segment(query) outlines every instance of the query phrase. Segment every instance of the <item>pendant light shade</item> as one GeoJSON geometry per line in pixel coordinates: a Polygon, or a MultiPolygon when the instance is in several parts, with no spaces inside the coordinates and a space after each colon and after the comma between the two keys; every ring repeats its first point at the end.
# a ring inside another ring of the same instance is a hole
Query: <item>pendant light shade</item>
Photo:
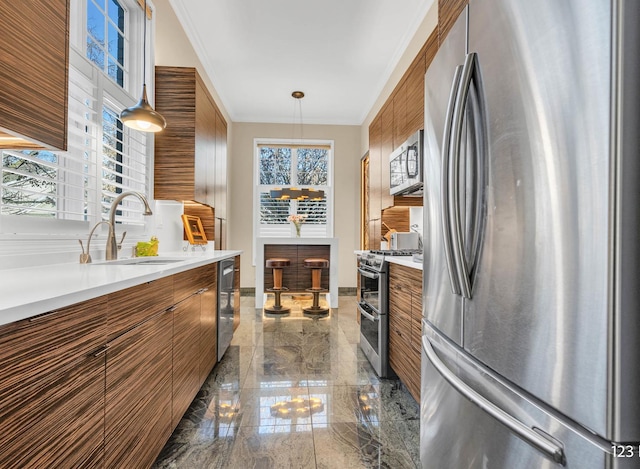
{"type": "Polygon", "coordinates": [[[146,90],[146,84],[143,85],[142,97],[137,104],[122,111],[120,115],[120,120],[127,126],[136,130],[147,132],[158,132],[166,128],[166,121],[163,116],[154,110],[148,102],[146,90]]]}
{"type": "Polygon", "coordinates": [[[139,131],[148,132],[158,132],[166,128],[166,121],[162,115],[155,111],[148,101],[146,89],[146,35],[147,13],[147,4],[145,0],[143,14],[144,22],[143,45],[143,83],[142,96],[136,105],[123,110],[120,115],[120,119],[124,125],[139,131]]]}

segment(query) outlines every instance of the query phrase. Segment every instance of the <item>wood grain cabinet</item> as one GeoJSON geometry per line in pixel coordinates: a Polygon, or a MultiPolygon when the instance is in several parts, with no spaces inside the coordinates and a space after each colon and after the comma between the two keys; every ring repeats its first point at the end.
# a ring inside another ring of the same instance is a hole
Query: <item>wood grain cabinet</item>
{"type": "Polygon", "coordinates": [[[201,268],[204,274],[205,282],[201,296],[201,317],[200,340],[200,384],[204,383],[207,377],[218,361],[217,352],[217,289],[218,281],[217,276],[218,264],[216,263],[201,268]]]}
{"type": "Polygon", "coordinates": [[[62,468],[103,467],[104,384],[105,380],[106,296],[0,327],[0,436],[0,468],[62,468]]]}
{"type": "Polygon", "coordinates": [[[173,342],[173,397],[172,428],[175,428],[200,388],[200,343],[201,321],[200,315],[201,309],[201,297],[199,293],[190,296],[176,305],[173,314],[173,325],[174,329],[173,342]]]}
{"type": "Polygon", "coordinates": [[[380,249],[381,234],[382,186],[382,167],[383,163],[382,150],[382,136],[381,117],[379,113],[369,126],[369,196],[368,200],[369,206],[368,211],[369,217],[368,221],[369,249],[380,249]]]}
{"type": "Polygon", "coordinates": [[[158,199],[188,201],[194,201],[214,207],[218,201],[222,205],[226,205],[226,185],[224,192],[218,185],[226,183],[226,178],[219,175],[216,181],[216,170],[226,172],[226,133],[227,125],[196,69],[191,67],[175,67],[157,66],[155,73],[155,109],[164,116],[168,124],[164,131],[155,135],[154,198],[158,199]]]}
{"type": "Polygon", "coordinates": [[[107,334],[108,339],[106,357],[105,447],[106,467],[150,467],[171,434],[172,370],[173,304],[173,290],[174,278],[170,276],[113,293],[108,295],[107,334]]]}
{"type": "Polygon", "coordinates": [[[186,411],[209,374],[217,362],[217,264],[211,264],[174,275],[174,300],[176,304],[173,313],[173,382],[172,429],[176,426],[186,411]]]}
{"type": "Polygon", "coordinates": [[[421,347],[422,290],[422,271],[392,263],[390,263],[389,270],[389,359],[392,368],[416,400],[420,402],[421,347]]]}
{"type": "Polygon", "coordinates": [[[468,0],[438,0],[438,41],[440,46],[446,38],[446,36],[453,26],[457,18],[468,4],[468,0]]]}
{"type": "Polygon", "coordinates": [[[0,326],[0,468],[147,468],[151,466],[217,361],[217,263],[213,263],[129,288],[39,316],[0,326]]]}
{"type": "Polygon", "coordinates": [[[0,148],[43,148],[67,150],[67,118],[69,46],[69,0],[24,0],[18,3],[6,1],[0,3],[0,50],[2,54],[0,70],[0,137],[14,136],[23,137],[20,141],[0,139],[0,148]]]}

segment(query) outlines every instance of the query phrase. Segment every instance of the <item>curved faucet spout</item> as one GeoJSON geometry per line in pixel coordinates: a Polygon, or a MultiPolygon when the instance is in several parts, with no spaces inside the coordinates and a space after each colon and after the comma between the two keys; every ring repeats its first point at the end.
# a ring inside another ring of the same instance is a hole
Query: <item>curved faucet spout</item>
{"type": "Polygon", "coordinates": [[[117,244],[115,237],[115,218],[117,207],[126,196],[135,196],[143,203],[145,210],[143,213],[144,216],[152,215],[152,212],[145,196],[138,192],[131,191],[127,192],[124,192],[118,195],[114,200],[110,208],[109,219],[109,223],[110,225],[106,248],[106,260],[117,260],[119,244],[121,245],[127,232],[124,233],[121,241],[117,244]]]}

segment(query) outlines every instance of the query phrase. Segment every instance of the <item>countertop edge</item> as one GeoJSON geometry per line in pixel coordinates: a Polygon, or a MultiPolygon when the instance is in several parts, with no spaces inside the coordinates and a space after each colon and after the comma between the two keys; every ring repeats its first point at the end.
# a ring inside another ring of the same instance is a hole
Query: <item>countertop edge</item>
{"type": "Polygon", "coordinates": [[[118,291],[226,259],[242,254],[242,250],[227,250],[206,252],[201,254],[167,253],[162,256],[185,257],[185,262],[161,265],[143,266],[119,266],[99,264],[60,264],[0,271],[3,294],[0,300],[0,325],[8,324],[112,293],[118,291]],[[46,280],[48,293],[34,294],[34,285],[46,280]],[[56,278],[50,278],[56,273],[61,274],[56,278]],[[92,280],[86,273],[92,273],[92,280]]]}
{"type": "Polygon", "coordinates": [[[423,264],[420,262],[414,262],[409,256],[408,258],[400,256],[385,256],[386,261],[418,270],[423,271],[423,264]]]}

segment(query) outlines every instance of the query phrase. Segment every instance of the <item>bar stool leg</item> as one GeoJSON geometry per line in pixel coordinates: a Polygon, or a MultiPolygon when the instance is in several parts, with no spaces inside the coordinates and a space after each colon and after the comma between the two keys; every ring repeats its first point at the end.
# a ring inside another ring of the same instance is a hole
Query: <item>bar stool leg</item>
{"type": "Polygon", "coordinates": [[[275,298],[274,305],[268,308],[264,308],[265,312],[272,313],[288,313],[291,309],[283,306],[281,302],[281,294],[283,290],[289,290],[283,286],[283,270],[282,265],[286,266],[290,265],[288,259],[272,259],[267,261],[268,262],[267,267],[270,267],[269,263],[272,265],[273,283],[273,288],[266,290],[274,293],[275,298]]]}
{"type": "Polygon", "coordinates": [[[302,310],[306,313],[316,314],[324,314],[328,313],[329,309],[320,306],[319,299],[320,293],[326,291],[322,287],[321,280],[322,268],[311,268],[312,284],[311,288],[306,290],[312,292],[313,301],[311,307],[305,308],[302,310]]]}
{"type": "Polygon", "coordinates": [[[283,269],[279,268],[273,268],[274,287],[273,287],[275,298],[274,309],[280,310],[282,309],[281,298],[282,283],[283,273],[283,269]]]}

